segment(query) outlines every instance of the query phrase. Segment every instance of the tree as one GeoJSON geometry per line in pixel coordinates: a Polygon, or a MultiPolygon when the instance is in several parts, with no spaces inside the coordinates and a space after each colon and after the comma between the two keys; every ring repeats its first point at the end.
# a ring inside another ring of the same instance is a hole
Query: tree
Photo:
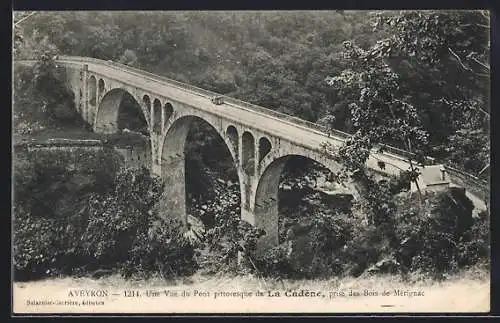
{"type": "MultiPolygon", "coordinates": [[[[351,171],[362,169],[371,149],[377,145],[386,144],[395,145],[414,153],[417,160],[421,162],[426,154],[446,160],[462,158],[462,167],[478,171],[486,165],[489,157],[482,145],[471,144],[487,142],[489,111],[488,87],[489,65],[488,14],[482,11],[456,11],[448,12],[426,11],[404,11],[400,12],[384,12],[375,14],[372,21],[375,29],[387,36],[365,50],[350,41],[345,42],[344,56],[351,65],[338,76],[326,78],[327,83],[336,88],[340,96],[347,100],[354,134],[339,152],[350,163],[351,171]],[[466,154],[485,158],[482,162],[463,163],[466,154]],[[464,140],[464,136],[471,136],[477,140],[464,140]],[[462,147],[456,143],[462,142],[462,147]]],[[[412,164],[411,168],[413,181],[418,174],[412,164]]]]}
{"type": "Polygon", "coordinates": [[[151,177],[146,169],[139,170],[124,170],[116,176],[113,190],[104,194],[95,194],[89,198],[89,220],[83,240],[88,251],[97,259],[105,259],[110,262],[123,260],[127,258],[127,253],[136,234],[134,230],[146,228],[145,222],[151,221],[152,208],[160,197],[163,191],[163,186],[160,180],[151,177]]]}
{"type": "Polygon", "coordinates": [[[490,78],[489,55],[490,51],[489,32],[489,14],[485,11],[447,11],[422,11],[384,12],[375,16],[374,27],[389,36],[370,48],[366,54],[366,59],[376,58],[383,59],[400,78],[402,90],[406,93],[411,104],[415,106],[424,128],[429,132],[429,140],[433,147],[428,153],[445,161],[460,161],[458,165],[468,171],[478,172],[489,163],[489,154],[484,152],[483,145],[472,145],[465,148],[459,141],[488,143],[489,131],[489,82],[490,78]],[[470,161],[470,156],[480,156],[481,160],[470,161]]]}
{"type": "Polygon", "coordinates": [[[134,66],[137,62],[137,58],[138,59],[136,54],[133,50],[127,49],[126,49],[121,57],[120,56],[119,62],[123,64],[134,66]]]}
{"type": "Polygon", "coordinates": [[[409,103],[406,95],[401,90],[399,77],[384,60],[376,57],[368,57],[368,52],[347,41],[345,45],[345,56],[351,63],[351,68],[342,72],[339,76],[327,78],[327,82],[338,90],[342,96],[350,101],[349,108],[355,133],[347,139],[337,154],[327,147],[327,152],[342,160],[344,167],[343,173],[339,177],[345,179],[348,175],[365,177],[365,164],[373,148],[380,146],[379,151],[383,151],[383,145],[390,144],[405,147],[411,154],[408,158],[410,166],[411,179],[418,186],[417,178],[419,173],[414,164],[415,159],[423,163],[423,153],[428,142],[428,134],[422,127],[421,122],[415,108],[409,103]]]}

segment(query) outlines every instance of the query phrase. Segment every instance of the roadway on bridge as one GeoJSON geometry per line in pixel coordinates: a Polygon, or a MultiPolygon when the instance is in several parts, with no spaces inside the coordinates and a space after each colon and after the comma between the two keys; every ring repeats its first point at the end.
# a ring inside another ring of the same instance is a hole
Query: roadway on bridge
{"type": "MultiPolygon", "coordinates": [[[[88,62],[89,71],[145,90],[183,103],[194,107],[202,111],[239,123],[299,145],[318,151],[323,143],[328,142],[337,147],[342,144],[343,139],[333,136],[329,137],[321,133],[317,130],[298,125],[292,123],[264,113],[250,110],[248,108],[226,103],[219,105],[212,104],[209,97],[162,81],[152,79],[138,73],[124,70],[104,64],[100,64],[88,62]]],[[[388,153],[384,153],[384,159],[381,154],[377,157],[401,169],[408,169],[409,165],[406,159],[388,153]]],[[[74,64],[81,67],[82,63],[69,60],[64,60],[64,64],[74,64]]]]}

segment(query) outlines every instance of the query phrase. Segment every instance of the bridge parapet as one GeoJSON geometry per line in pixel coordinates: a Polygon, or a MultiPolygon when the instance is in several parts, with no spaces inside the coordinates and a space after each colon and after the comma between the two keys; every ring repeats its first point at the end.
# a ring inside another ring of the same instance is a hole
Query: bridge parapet
{"type": "MultiPolygon", "coordinates": [[[[320,131],[323,135],[327,136],[325,132],[327,131],[326,127],[317,124],[312,122],[288,115],[283,113],[250,103],[228,96],[178,81],[162,76],[151,73],[134,67],[111,61],[106,61],[98,59],[92,58],[72,56],[60,56],[58,60],[65,60],[85,62],[92,62],[115,67],[125,70],[132,71],[141,75],[142,76],[146,76],[154,80],[165,82],[171,84],[207,97],[222,96],[225,103],[229,103],[241,107],[247,108],[253,111],[263,113],[269,116],[273,116],[308,128],[320,131]]],[[[329,131],[334,135],[344,138],[350,135],[334,128],[333,130],[329,131]]]]}
{"type": "Polygon", "coordinates": [[[481,199],[487,205],[489,204],[490,192],[490,183],[472,175],[447,165],[444,165],[446,172],[449,176],[453,184],[457,186],[463,187],[473,195],[481,199]]]}
{"type": "MultiPolygon", "coordinates": [[[[325,140],[332,136],[338,139],[344,140],[352,135],[336,129],[328,129],[321,125],[260,106],[218,93],[158,75],[130,66],[112,61],[106,61],[94,58],[75,56],[60,56],[59,60],[77,61],[85,63],[92,62],[115,67],[125,71],[132,72],[150,78],[150,79],[167,83],[209,98],[216,96],[220,96],[224,97],[224,102],[249,110],[270,116],[275,117],[293,124],[297,126],[301,126],[324,136],[325,140]]],[[[387,152],[404,157],[413,157],[416,155],[410,152],[391,146],[385,145],[384,148],[387,152]]],[[[435,163],[434,159],[430,157],[426,157],[426,161],[430,164],[435,163]]]]}

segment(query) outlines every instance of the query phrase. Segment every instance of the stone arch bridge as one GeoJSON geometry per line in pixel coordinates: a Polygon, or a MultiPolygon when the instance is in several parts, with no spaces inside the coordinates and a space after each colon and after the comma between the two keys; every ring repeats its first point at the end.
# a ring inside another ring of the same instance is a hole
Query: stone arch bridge
{"type": "MultiPolygon", "coordinates": [[[[166,214],[186,220],[185,181],[185,165],[184,148],[187,135],[193,120],[203,120],[219,133],[231,154],[239,176],[241,195],[241,218],[254,225],[262,228],[267,232],[260,245],[274,245],[278,243],[278,189],[280,174],[290,156],[304,156],[318,162],[334,172],[342,166],[322,154],[321,145],[325,142],[339,148],[348,134],[338,132],[328,135],[317,125],[226,96],[221,105],[210,102],[215,93],[113,62],[84,57],[60,56],[57,64],[66,69],[67,85],[75,93],[75,104],[79,112],[96,132],[113,133],[118,131],[119,106],[125,95],[129,94],[139,103],[150,133],[153,173],[162,176],[169,190],[162,202],[162,208],[166,214]]],[[[390,147],[383,153],[373,152],[367,163],[368,167],[386,175],[397,175],[402,170],[409,169],[406,152],[390,147]],[[380,168],[379,161],[386,163],[384,169],[380,168]]]]}

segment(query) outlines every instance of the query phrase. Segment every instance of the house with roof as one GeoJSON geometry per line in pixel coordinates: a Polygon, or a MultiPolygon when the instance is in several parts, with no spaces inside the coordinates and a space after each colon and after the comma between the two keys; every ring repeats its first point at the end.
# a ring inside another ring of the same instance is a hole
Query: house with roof
{"type": "MultiPolygon", "coordinates": [[[[430,191],[435,192],[446,190],[450,187],[450,179],[445,169],[444,165],[428,165],[419,168],[420,174],[417,180],[418,186],[422,192],[426,192],[430,191]]],[[[415,183],[411,181],[411,191],[417,191],[417,187],[415,183]]]]}

